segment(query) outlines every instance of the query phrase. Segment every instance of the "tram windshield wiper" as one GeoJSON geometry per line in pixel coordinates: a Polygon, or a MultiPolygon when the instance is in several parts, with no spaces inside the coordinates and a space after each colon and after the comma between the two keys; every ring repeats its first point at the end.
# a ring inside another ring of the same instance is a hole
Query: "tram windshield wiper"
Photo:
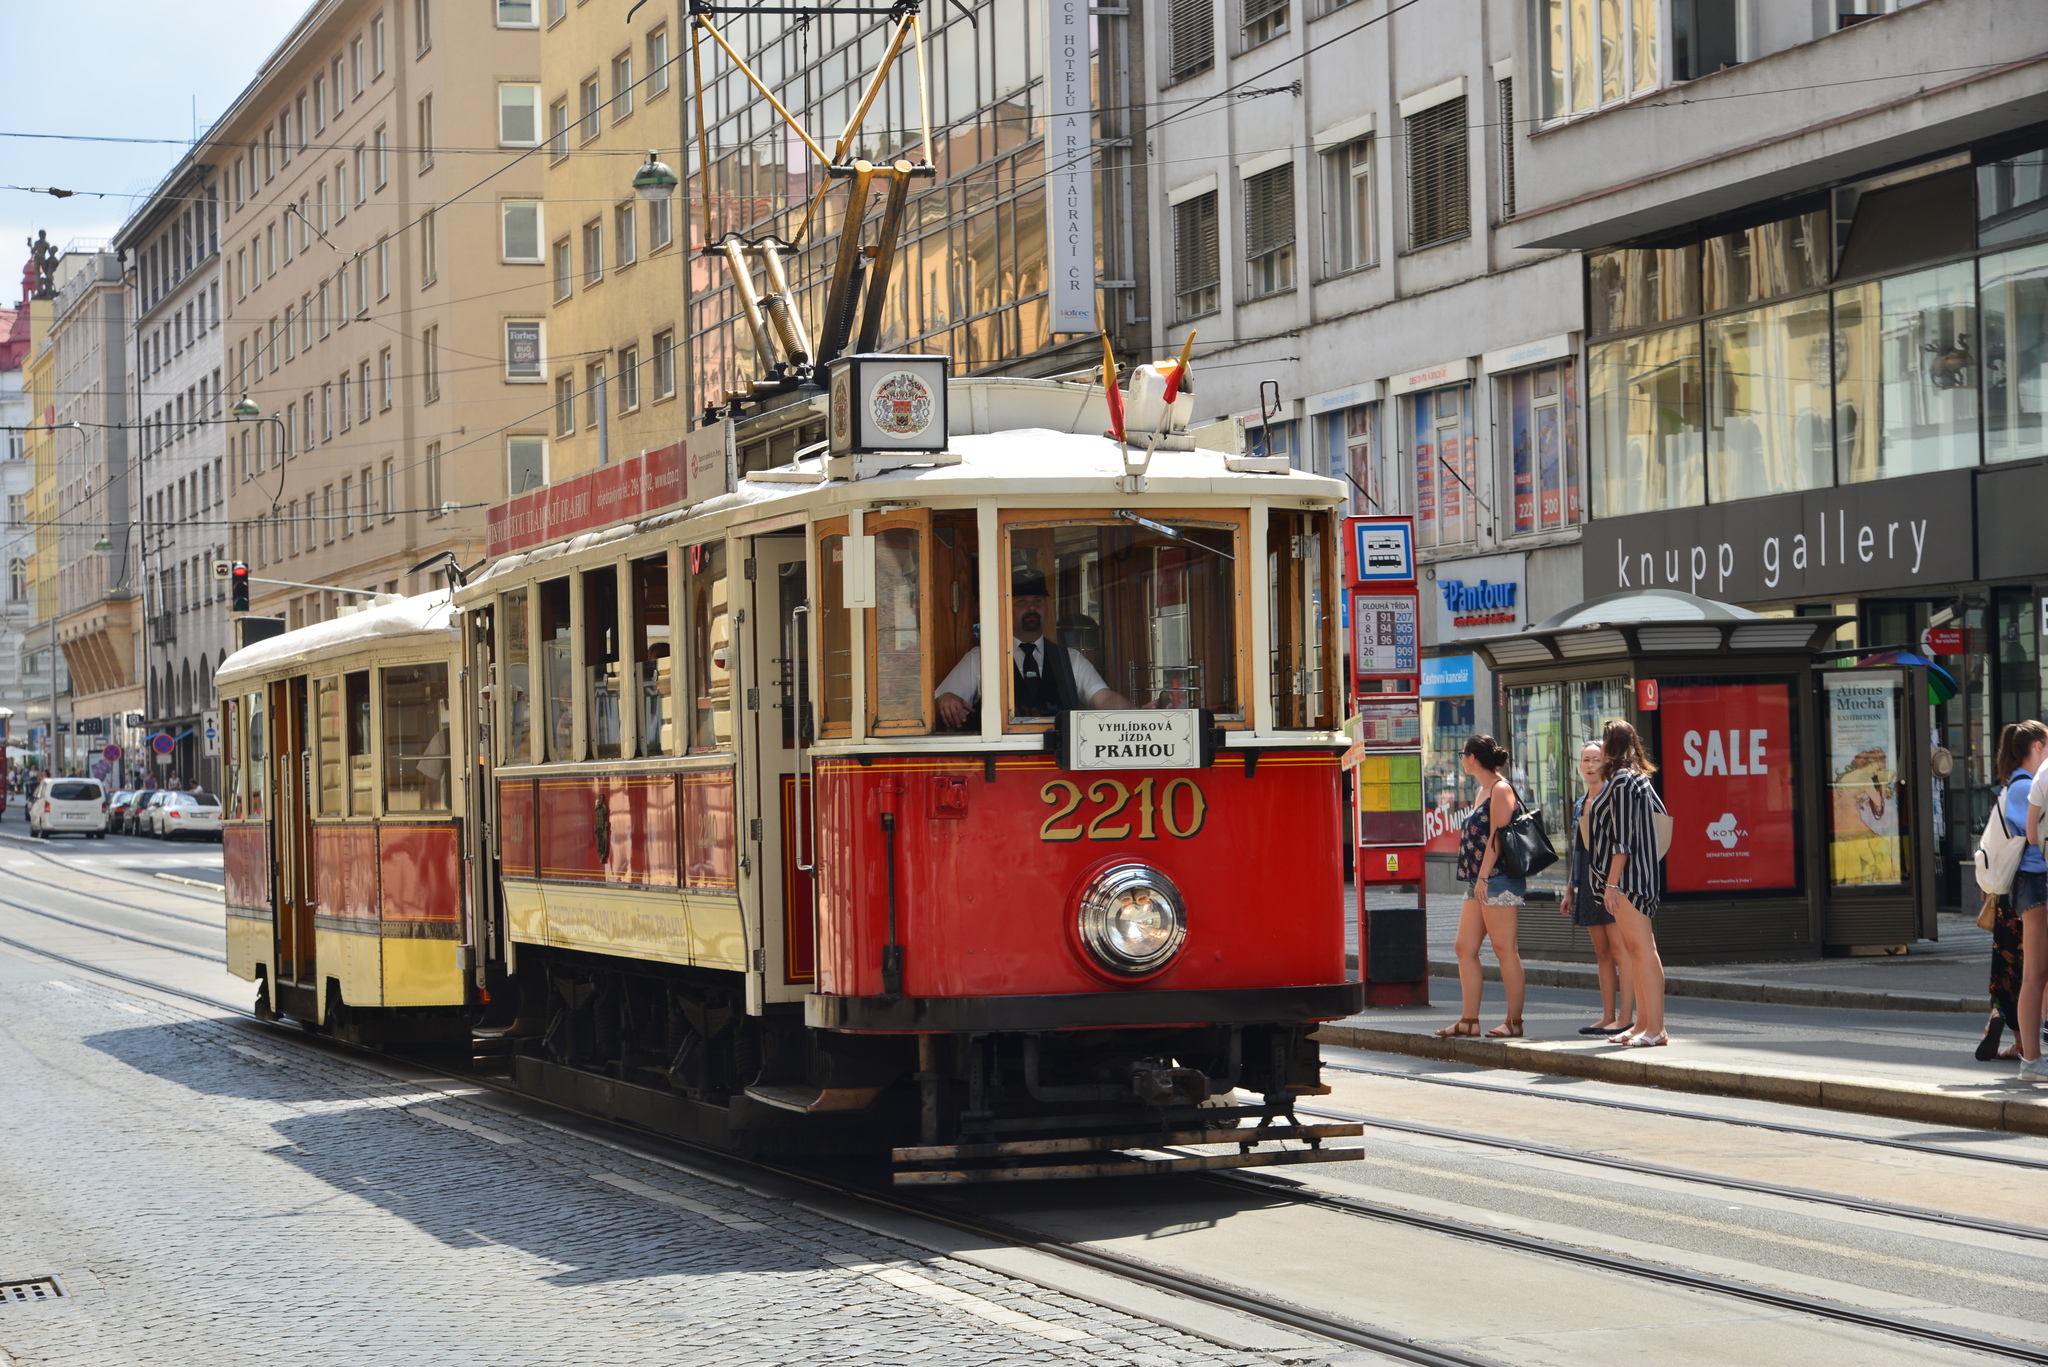
{"type": "Polygon", "coordinates": [[[1170,526],[1141,516],[1127,509],[1117,509],[1114,514],[1117,518],[1129,521],[1148,530],[1182,544],[1207,551],[1232,561],[1236,558],[1229,553],[1201,542],[1170,526]]]}

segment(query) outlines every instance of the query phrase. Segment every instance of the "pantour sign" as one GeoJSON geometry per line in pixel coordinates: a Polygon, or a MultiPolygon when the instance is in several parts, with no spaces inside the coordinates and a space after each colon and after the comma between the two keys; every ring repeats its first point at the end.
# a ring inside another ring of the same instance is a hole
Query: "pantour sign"
{"type": "Polygon", "coordinates": [[[487,515],[487,554],[497,556],[728,492],[724,423],[691,432],[686,442],[660,448],[536,489],[491,508],[487,515]],[[715,460],[698,461],[699,447],[716,448],[715,460]],[[700,432],[710,435],[700,443],[700,432]]]}
{"type": "Polygon", "coordinates": [[[1797,884],[1795,824],[1792,777],[1791,690],[1789,683],[1775,681],[1694,684],[1662,683],[1659,705],[1662,746],[1665,758],[1664,799],[1674,827],[1665,869],[1667,885],[1671,891],[1789,888],[1797,884]]]}
{"type": "Polygon", "coordinates": [[[1965,582],[1975,578],[1973,471],[1959,470],[1687,509],[1595,520],[1587,525],[1582,559],[1583,593],[1589,598],[1632,589],[1671,588],[1723,601],[1742,602],[1965,582]]]}
{"type": "Polygon", "coordinates": [[[1172,710],[1071,711],[1063,715],[1060,738],[1062,767],[1072,770],[1191,769],[1202,767],[1200,712],[1192,709],[1172,710]]]}
{"type": "Polygon", "coordinates": [[[1045,90],[1047,120],[1045,150],[1052,317],[1050,329],[1054,334],[1092,333],[1098,330],[1096,294],[1093,186],[1095,171],[1092,143],[1090,12],[1087,0],[1047,0],[1049,52],[1045,90]]]}

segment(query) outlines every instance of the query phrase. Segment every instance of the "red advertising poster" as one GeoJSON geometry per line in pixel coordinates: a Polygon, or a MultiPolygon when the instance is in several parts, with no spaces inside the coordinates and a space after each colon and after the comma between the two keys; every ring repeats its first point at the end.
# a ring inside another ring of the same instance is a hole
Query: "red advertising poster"
{"type": "Polygon", "coordinates": [[[1666,887],[1672,892],[1780,888],[1797,884],[1789,684],[1771,683],[1664,684],[1659,691],[1665,805],[1673,820],[1673,839],[1666,863],[1666,887]]]}

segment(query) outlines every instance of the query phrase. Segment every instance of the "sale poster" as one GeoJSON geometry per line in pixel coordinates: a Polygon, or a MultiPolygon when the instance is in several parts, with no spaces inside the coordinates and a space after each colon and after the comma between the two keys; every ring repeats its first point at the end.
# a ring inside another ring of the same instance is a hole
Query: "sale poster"
{"type": "Polygon", "coordinates": [[[1790,686],[1784,682],[1732,683],[1663,684],[1660,690],[1665,805],[1673,821],[1672,843],[1666,861],[1666,884],[1670,891],[1719,891],[1792,887],[1797,881],[1790,686]]]}
{"type": "Polygon", "coordinates": [[[1834,886],[1888,886],[1903,881],[1903,853],[1899,807],[1900,677],[1894,673],[1847,671],[1823,675],[1827,701],[1828,770],[1830,789],[1830,869],[1834,886]]]}

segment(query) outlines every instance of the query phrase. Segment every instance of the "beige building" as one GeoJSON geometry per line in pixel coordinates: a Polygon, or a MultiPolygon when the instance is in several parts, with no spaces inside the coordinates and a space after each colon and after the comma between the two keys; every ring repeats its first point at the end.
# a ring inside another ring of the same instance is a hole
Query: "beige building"
{"type": "Polygon", "coordinates": [[[231,409],[246,394],[263,416],[230,433],[227,479],[234,555],[252,566],[252,610],[300,625],[332,616],[346,596],[320,588],[413,592],[439,582],[437,570],[411,576],[413,566],[443,550],[472,563],[482,555],[484,508],[507,498],[509,469],[549,433],[538,89],[538,0],[317,0],[209,135],[199,155],[212,161],[221,195],[226,396],[231,409]]]}
{"type": "Polygon", "coordinates": [[[635,195],[632,178],[651,148],[670,166],[681,168],[686,96],[675,35],[687,35],[682,6],[672,1],[645,6],[628,29],[611,7],[542,0],[546,7],[540,57],[540,105],[546,152],[544,227],[550,303],[547,319],[551,413],[549,442],[525,449],[530,463],[514,469],[513,494],[681,441],[692,423],[677,340],[683,319],[688,225],[681,198],[653,204],[635,195]]]}

